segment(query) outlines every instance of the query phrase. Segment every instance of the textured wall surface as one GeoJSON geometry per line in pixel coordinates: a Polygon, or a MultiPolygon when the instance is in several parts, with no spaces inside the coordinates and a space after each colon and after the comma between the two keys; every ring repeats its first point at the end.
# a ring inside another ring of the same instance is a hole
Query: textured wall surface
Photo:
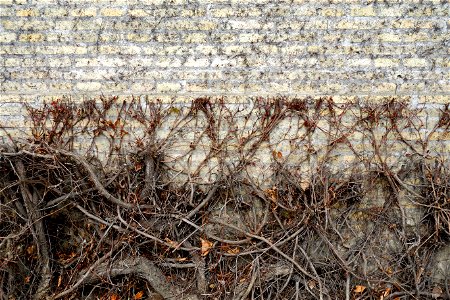
{"type": "Polygon", "coordinates": [[[41,96],[114,94],[127,95],[280,95],[405,95],[416,96],[437,95],[449,97],[449,4],[447,0],[362,1],[356,0],[304,1],[235,0],[169,1],[101,0],[93,1],[71,0],[1,0],[0,51],[1,58],[0,71],[2,102],[15,101],[21,96],[34,99],[41,96]]]}

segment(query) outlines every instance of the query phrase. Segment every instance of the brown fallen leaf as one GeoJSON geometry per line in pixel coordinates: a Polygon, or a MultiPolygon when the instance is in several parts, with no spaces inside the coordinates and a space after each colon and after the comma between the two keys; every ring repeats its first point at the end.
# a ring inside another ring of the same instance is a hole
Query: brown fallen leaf
{"type": "Polygon", "coordinates": [[[117,294],[113,294],[110,296],[110,300],[119,300],[119,296],[117,294]]]}
{"type": "Polygon", "coordinates": [[[134,299],[141,299],[143,297],[144,293],[143,291],[140,291],[134,295],[134,299]]]}
{"type": "Polygon", "coordinates": [[[168,238],[165,238],[165,241],[173,247],[175,248],[179,248],[177,247],[179,246],[177,242],[173,241],[168,238]]]}
{"type": "Polygon", "coordinates": [[[431,293],[434,300],[435,299],[436,299],[442,296],[443,294],[443,290],[440,286],[437,286],[433,287],[433,288],[431,293]]]}
{"type": "Polygon", "coordinates": [[[232,248],[226,251],[228,254],[238,254],[240,251],[241,250],[237,247],[233,248],[232,248]]]}
{"type": "Polygon", "coordinates": [[[279,151],[274,150],[272,153],[273,157],[276,158],[281,159],[283,156],[281,152],[279,151]]]}
{"type": "Polygon", "coordinates": [[[387,267],[386,269],[386,273],[389,275],[392,275],[393,273],[393,269],[391,267],[387,267]]]}
{"type": "Polygon", "coordinates": [[[301,183],[300,181],[300,187],[301,187],[303,191],[305,191],[309,188],[310,184],[310,183],[306,181],[302,181],[301,183]]]}
{"type": "Polygon", "coordinates": [[[26,250],[29,255],[31,255],[35,253],[36,247],[35,245],[32,245],[28,247],[27,248],[26,250]]]}
{"type": "Polygon", "coordinates": [[[360,285],[356,285],[354,289],[355,294],[356,293],[360,293],[365,292],[363,291],[367,288],[364,286],[360,285]]]}
{"type": "Polygon", "coordinates": [[[271,188],[273,189],[269,189],[265,190],[266,195],[271,199],[269,200],[271,200],[276,203],[278,198],[277,188],[275,187],[271,188]]]}
{"type": "Polygon", "coordinates": [[[200,238],[201,242],[201,256],[206,256],[209,252],[213,245],[213,243],[205,239],[200,238]]]}
{"type": "Polygon", "coordinates": [[[182,262],[186,261],[189,259],[185,257],[180,257],[175,259],[177,260],[175,261],[182,262]]]}
{"type": "Polygon", "coordinates": [[[316,281],[312,280],[309,280],[308,282],[308,286],[310,289],[314,289],[316,286],[316,281]]]}

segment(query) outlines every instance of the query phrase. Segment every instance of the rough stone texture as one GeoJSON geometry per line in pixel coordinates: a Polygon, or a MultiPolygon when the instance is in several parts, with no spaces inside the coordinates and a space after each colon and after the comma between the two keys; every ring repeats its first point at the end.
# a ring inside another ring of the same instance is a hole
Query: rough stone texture
{"type": "MultiPolygon", "coordinates": [[[[30,96],[36,101],[45,96],[74,95],[95,96],[99,94],[142,95],[187,95],[191,97],[198,95],[296,95],[407,95],[419,102],[422,95],[434,95],[448,97],[449,89],[448,27],[449,1],[424,0],[370,1],[346,0],[320,1],[234,1],[227,0],[175,1],[100,0],[96,1],[38,1],[34,0],[10,1],[2,0],[0,4],[1,18],[0,28],[1,82],[2,102],[16,102],[19,96],[30,96]]],[[[3,106],[2,114],[8,113],[3,106]]]]}

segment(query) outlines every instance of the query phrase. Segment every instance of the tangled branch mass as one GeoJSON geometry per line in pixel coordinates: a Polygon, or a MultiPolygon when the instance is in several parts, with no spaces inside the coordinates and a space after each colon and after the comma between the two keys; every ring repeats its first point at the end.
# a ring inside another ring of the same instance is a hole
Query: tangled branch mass
{"type": "Polygon", "coordinates": [[[74,104],[66,99],[50,102],[39,108],[27,107],[31,131],[22,139],[10,137],[0,148],[0,299],[428,299],[449,298],[450,208],[450,174],[447,143],[450,120],[448,106],[441,107],[436,118],[424,119],[423,112],[395,99],[374,103],[365,102],[337,103],[330,98],[310,99],[258,99],[242,104],[228,104],[220,99],[200,98],[187,105],[137,99],[127,102],[105,97],[74,104]]]}

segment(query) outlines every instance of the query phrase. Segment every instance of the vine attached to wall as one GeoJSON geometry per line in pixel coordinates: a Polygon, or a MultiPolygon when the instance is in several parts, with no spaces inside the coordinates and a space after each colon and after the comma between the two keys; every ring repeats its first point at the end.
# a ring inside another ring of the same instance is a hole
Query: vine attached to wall
{"type": "Polygon", "coordinates": [[[375,103],[359,101],[339,103],[328,97],[318,99],[258,98],[243,104],[231,104],[222,99],[200,98],[189,104],[170,103],[132,98],[125,102],[113,96],[78,103],[57,99],[38,108],[27,106],[32,134],[22,139],[11,137],[0,149],[0,299],[253,299],[425,299],[450,298],[448,254],[450,250],[450,174],[447,155],[450,120],[449,104],[442,106],[434,118],[423,119],[424,110],[411,108],[407,103],[390,98],[375,103]]]}

